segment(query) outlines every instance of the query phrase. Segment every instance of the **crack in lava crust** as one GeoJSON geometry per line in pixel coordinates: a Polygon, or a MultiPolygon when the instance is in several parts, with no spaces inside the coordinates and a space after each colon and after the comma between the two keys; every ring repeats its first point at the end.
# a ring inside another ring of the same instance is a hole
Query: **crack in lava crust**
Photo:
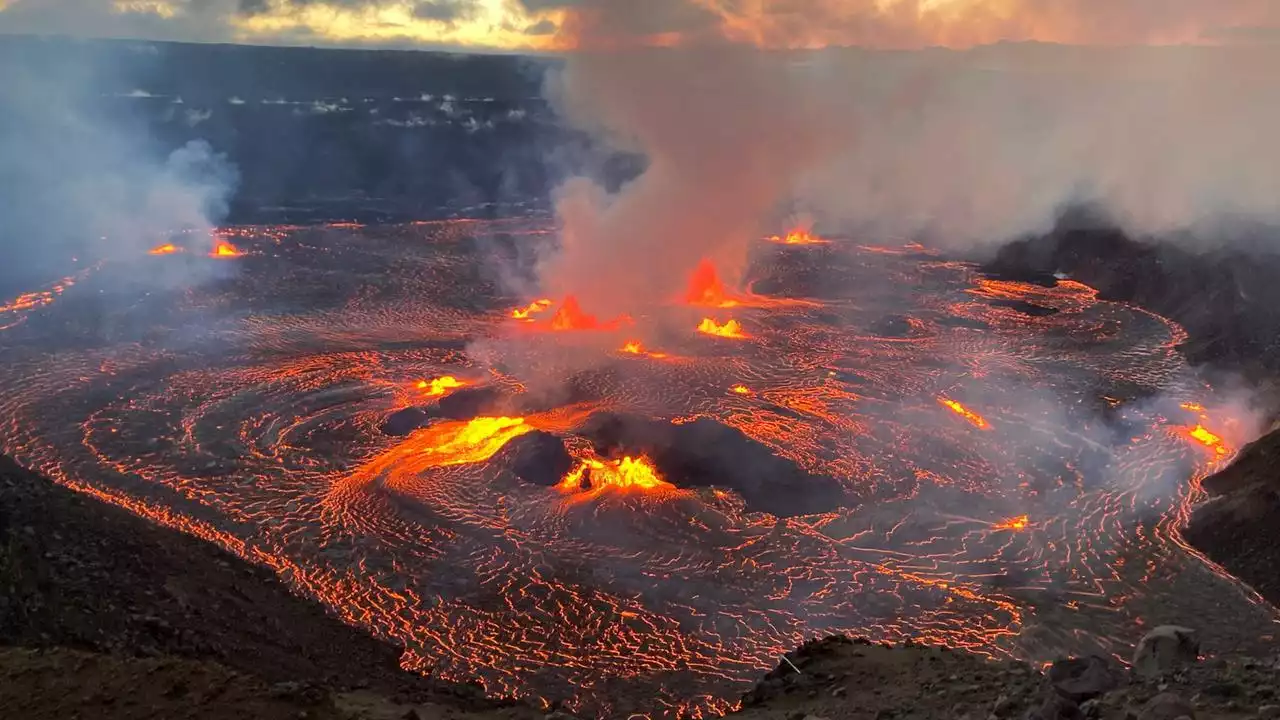
{"type": "Polygon", "coordinates": [[[1207,636],[1225,647],[1254,643],[1276,618],[1256,597],[1186,549],[1175,532],[1196,492],[1194,481],[1227,458],[1190,440],[1187,429],[1137,399],[1158,389],[1177,402],[1202,402],[1205,394],[1173,349],[1184,335],[1175,324],[1137,308],[1099,301],[1088,287],[1067,281],[1054,288],[986,280],[920,250],[851,245],[771,246],[757,257],[755,287],[789,287],[812,302],[734,308],[750,337],[729,343],[693,331],[706,308],[676,308],[685,335],[645,334],[646,353],[614,351],[599,369],[575,374],[589,400],[509,415],[486,440],[467,435],[466,421],[442,420],[397,439],[378,430],[389,413],[435,402],[418,388],[422,378],[454,377],[519,398],[525,385],[503,367],[558,372],[536,346],[561,339],[508,332],[512,308],[528,308],[529,298],[500,297],[486,277],[473,235],[497,236],[513,244],[542,242],[547,228],[526,221],[433,223],[370,230],[269,228],[238,233],[240,276],[204,288],[126,305],[116,340],[88,342],[59,335],[82,306],[70,290],[40,318],[7,331],[3,404],[5,450],[57,479],[265,562],[349,620],[406,645],[405,666],[457,680],[480,678],[490,693],[568,700],[582,712],[703,715],[727,709],[760,671],[804,638],[839,630],[886,640],[916,639],[1035,659],[1079,651],[1124,652],[1138,622],[1222,620],[1207,636]],[[838,478],[847,500],[823,513],[785,519],[746,510],[741,499],[725,489],[601,490],[589,494],[522,483],[494,459],[502,441],[534,429],[558,434],[580,459],[590,448],[574,429],[599,410],[627,411],[675,423],[705,417],[733,427],[808,471],[838,478]],[[465,350],[478,337],[492,337],[499,361],[483,366],[465,350]],[[1093,402],[1103,396],[1128,400],[1107,426],[1093,402]],[[183,327],[201,322],[197,340],[183,327]]]}

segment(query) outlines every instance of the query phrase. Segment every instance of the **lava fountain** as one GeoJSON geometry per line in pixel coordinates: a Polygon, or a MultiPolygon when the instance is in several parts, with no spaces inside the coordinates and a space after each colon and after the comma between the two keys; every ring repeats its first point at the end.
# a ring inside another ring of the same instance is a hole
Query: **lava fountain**
{"type": "Polygon", "coordinates": [[[737,320],[731,319],[722,324],[711,318],[704,318],[697,327],[697,331],[704,334],[722,338],[737,339],[745,339],[749,337],[743,330],[742,326],[737,320]]]}
{"type": "Polygon", "coordinates": [[[224,239],[216,239],[213,248],[209,253],[209,257],[223,259],[242,257],[243,253],[234,245],[224,239]]]}

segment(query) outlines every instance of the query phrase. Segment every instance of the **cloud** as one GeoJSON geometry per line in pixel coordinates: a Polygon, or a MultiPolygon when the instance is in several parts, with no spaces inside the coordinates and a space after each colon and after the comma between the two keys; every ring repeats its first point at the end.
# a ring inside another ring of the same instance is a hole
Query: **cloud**
{"type": "MultiPolygon", "coordinates": [[[[909,53],[838,50],[810,53],[760,52],[729,40],[725,25],[709,23],[705,14],[681,14],[677,0],[660,0],[653,15],[643,15],[630,0],[583,0],[565,15],[559,37],[578,50],[547,87],[562,116],[617,148],[645,155],[649,165],[638,178],[614,193],[593,177],[574,178],[558,193],[563,252],[543,263],[541,277],[546,294],[577,296],[585,308],[603,314],[638,313],[675,297],[700,259],[707,256],[729,271],[743,264],[750,246],[786,208],[802,209],[828,226],[866,238],[931,238],[972,249],[1047,229],[1064,206],[1074,202],[1100,203],[1125,228],[1138,234],[1214,229],[1242,219],[1280,225],[1280,151],[1271,139],[1280,123],[1280,90],[1270,68],[1280,67],[1280,46],[1180,47],[1088,47],[1007,43],[962,51],[935,49],[909,53]]],[[[1153,5],[1128,2],[1131,36],[1160,34],[1170,26],[1153,5]],[[1139,24],[1138,8],[1152,16],[1139,24]]],[[[1188,1],[1167,13],[1184,18],[1208,6],[1188,1]]],[[[826,6],[795,0],[794,10],[826,6]]]]}
{"type": "Polygon", "coordinates": [[[256,16],[272,12],[284,15],[295,14],[307,7],[320,6],[342,10],[362,10],[406,6],[414,18],[449,23],[474,17],[479,5],[478,0],[238,0],[238,12],[243,15],[256,16]]]}
{"type": "Polygon", "coordinates": [[[810,48],[851,45],[902,48],[933,46],[966,47],[1005,40],[1086,43],[1270,42],[1280,24],[1280,4],[1270,0],[971,0],[646,0],[601,14],[593,0],[12,0],[0,4],[0,31],[136,37],[201,41],[308,42],[327,44],[462,44],[509,48],[529,47],[532,40],[544,41],[553,22],[559,29],[558,47],[572,48],[576,37],[617,45],[705,42],[708,37],[771,48],[810,48]],[[569,25],[593,25],[589,33],[569,25]]]}
{"type": "Polygon", "coordinates": [[[558,27],[555,22],[549,19],[545,19],[528,26],[524,29],[524,33],[528,35],[545,36],[554,34],[558,31],[558,27]]]}
{"type": "Polygon", "coordinates": [[[476,7],[473,1],[467,0],[432,0],[434,1],[416,3],[413,13],[415,17],[442,22],[451,23],[472,18],[476,13],[476,7]]]}
{"type": "Polygon", "coordinates": [[[1221,40],[1223,28],[1255,29],[1280,27],[1280,4],[1267,0],[1061,0],[1052,3],[1039,0],[759,0],[659,0],[653,3],[635,3],[628,9],[603,12],[593,0],[518,0],[527,12],[561,11],[575,17],[577,23],[598,26],[588,34],[567,28],[564,46],[571,47],[583,37],[620,44],[662,34],[667,43],[678,37],[683,43],[705,37],[709,22],[721,38],[770,48],[812,48],[838,46],[913,48],[932,46],[966,47],[1003,41],[1038,41],[1074,44],[1126,44],[1202,42],[1214,35],[1221,40]],[[619,23],[612,31],[599,26],[601,22],[619,23]]]}
{"type": "Polygon", "coordinates": [[[520,11],[515,2],[492,2],[488,0],[15,0],[7,6],[0,3],[0,32],[210,42],[245,42],[256,43],[443,48],[473,47],[501,49],[529,48],[545,42],[549,35],[529,35],[520,30],[544,19],[520,11]]]}
{"type": "Polygon", "coordinates": [[[236,11],[236,0],[16,0],[0,11],[0,32],[48,34],[64,34],[80,36],[148,38],[196,41],[227,39],[228,18],[236,11]]]}

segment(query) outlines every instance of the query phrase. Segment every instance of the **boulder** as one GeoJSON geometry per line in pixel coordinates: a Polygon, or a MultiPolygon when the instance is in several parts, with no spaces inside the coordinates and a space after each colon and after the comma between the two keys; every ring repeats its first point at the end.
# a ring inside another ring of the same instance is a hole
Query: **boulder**
{"type": "Polygon", "coordinates": [[[1199,642],[1195,630],[1181,626],[1166,625],[1156,627],[1144,635],[1135,650],[1132,661],[1133,672],[1142,678],[1155,678],[1170,673],[1184,665],[1195,663],[1199,656],[1199,642]]]}
{"type": "Polygon", "coordinates": [[[1194,709],[1191,704],[1173,692],[1162,692],[1151,699],[1144,705],[1138,716],[1138,720],[1178,720],[1185,717],[1194,720],[1195,716],[1194,709]]]}
{"type": "Polygon", "coordinates": [[[1120,677],[1107,660],[1098,655],[1055,661],[1048,670],[1047,678],[1057,693],[1077,704],[1100,696],[1119,686],[1120,677]]]}
{"type": "Polygon", "coordinates": [[[512,439],[494,459],[498,462],[507,464],[511,471],[523,482],[548,487],[555,486],[572,469],[574,461],[566,448],[563,440],[555,435],[541,431],[533,431],[512,439]]]}
{"type": "Polygon", "coordinates": [[[1069,699],[1055,693],[1049,695],[1040,706],[1029,711],[1025,716],[1025,720],[1083,720],[1083,715],[1078,705],[1069,699]]]}
{"type": "Polygon", "coordinates": [[[429,417],[425,411],[417,407],[408,407],[391,414],[385,419],[380,429],[383,434],[395,437],[405,436],[429,423],[429,417]]]}

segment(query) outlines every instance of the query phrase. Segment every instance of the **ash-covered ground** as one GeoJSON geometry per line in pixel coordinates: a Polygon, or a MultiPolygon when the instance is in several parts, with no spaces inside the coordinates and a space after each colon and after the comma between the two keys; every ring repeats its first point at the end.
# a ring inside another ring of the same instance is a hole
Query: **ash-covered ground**
{"type": "Polygon", "coordinates": [[[1064,279],[1051,286],[993,280],[917,246],[886,248],[843,239],[792,245],[760,241],[743,288],[725,288],[706,266],[690,279],[690,292],[632,318],[594,318],[562,299],[511,292],[551,229],[539,220],[445,222],[383,227],[257,227],[223,233],[237,251],[209,258],[207,239],[178,238],[178,251],[97,266],[3,308],[3,449],[55,479],[263,563],[343,617],[408,647],[407,665],[446,679],[481,678],[490,693],[563,701],[580,712],[706,712],[729,708],[762,670],[806,637],[840,631],[888,641],[915,639],[1036,661],[1093,651],[1125,657],[1145,626],[1174,622],[1202,627],[1212,652],[1268,642],[1275,611],[1187,548],[1177,535],[1204,475],[1220,466],[1253,429],[1224,396],[1194,376],[1175,349],[1186,335],[1175,323],[1131,305],[1100,301],[1090,287],[1064,279]],[[191,289],[167,290],[156,279],[195,272],[215,278],[191,289]]]}

